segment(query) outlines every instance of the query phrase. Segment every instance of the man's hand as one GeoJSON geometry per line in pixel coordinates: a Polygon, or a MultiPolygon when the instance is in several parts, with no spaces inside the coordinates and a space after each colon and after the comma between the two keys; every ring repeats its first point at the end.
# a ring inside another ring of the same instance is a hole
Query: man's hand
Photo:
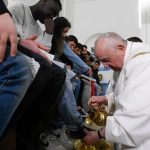
{"type": "Polygon", "coordinates": [[[51,62],[47,56],[44,52],[45,51],[49,51],[49,47],[48,49],[47,47],[42,45],[36,41],[34,40],[38,37],[35,35],[32,36],[25,39],[23,39],[20,41],[20,45],[21,45],[27,48],[33,52],[34,53],[39,55],[43,57],[49,62],[51,63],[51,62]]]}
{"type": "Polygon", "coordinates": [[[84,137],[82,140],[86,145],[93,145],[100,141],[99,137],[97,133],[97,131],[90,131],[86,130],[84,131],[86,135],[84,137]]]}
{"type": "MultiPolygon", "coordinates": [[[[97,131],[92,131],[84,130],[85,134],[86,134],[82,140],[86,145],[93,145],[100,141],[100,138],[97,131]]],[[[105,136],[105,127],[104,127],[102,128],[101,128],[99,132],[101,137],[104,138],[105,136]]]]}
{"type": "Polygon", "coordinates": [[[91,68],[87,70],[86,74],[92,76],[93,74],[92,69],[91,68]]]}
{"type": "Polygon", "coordinates": [[[11,56],[15,56],[17,51],[17,35],[15,26],[12,19],[8,13],[3,13],[5,14],[1,14],[0,17],[0,63],[3,62],[4,56],[5,58],[5,52],[7,44],[8,39],[11,45],[10,54],[11,56]]]}
{"type": "Polygon", "coordinates": [[[89,106],[95,109],[99,108],[102,104],[107,105],[108,105],[108,102],[106,97],[104,96],[93,96],[89,99],[88,104],[89,106]]]}

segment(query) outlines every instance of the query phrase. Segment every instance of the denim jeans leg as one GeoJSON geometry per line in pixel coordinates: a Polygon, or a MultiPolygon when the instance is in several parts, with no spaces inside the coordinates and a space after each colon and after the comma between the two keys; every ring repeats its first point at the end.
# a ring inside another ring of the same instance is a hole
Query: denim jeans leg
{"type": "Polygon", "coordinates": [[[81,127],[82,123],[82,118],[80,114],[77,110],[77,103],[73,92],[72,85],[71,81],[70,80],[66,78],[65,83],[65,89],[62,97],[61,98],[59,105],[59,110],[62,117],[65,123],[69,129],[73,131],[77,130],[81,127]]]}
{"type": "MultiPolygon", "coordinates": [[[[33,79],[30,68],[27,61],[25,57],[22,53],[18,52],[16,56],[14,57],[7,56],[4,61],[4,62],[0,64],[0,137],[1,137],[7,126],[13,114],[20,103],[27,90],[33,79]]],[[[9,48],[7,48],[7,51],[9,51],[9,48]]]]}

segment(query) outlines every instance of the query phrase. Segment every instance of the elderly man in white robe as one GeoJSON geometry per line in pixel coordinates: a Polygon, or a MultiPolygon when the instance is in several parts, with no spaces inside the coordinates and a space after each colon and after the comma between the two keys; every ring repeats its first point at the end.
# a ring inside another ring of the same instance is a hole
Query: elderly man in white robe
{"type": "Polygon", "coordinates": [[[102,62],[105,67],[109,67],[116,71],[121,71],[117,81],[114,93],[108,97],[101,96],[97,97],[95,96],[90,99],[89,103],[92,107],[96,107],[102,104],[107,104],[110,109],[113,103],[114,105],[115,103],[116,109],[113,116],[107,116],[106,126],[97,132],[93,131],[86,131],[86,135],[83,140],[87,144],[94,144],[102,138],[106,138],[106,140],[116,143],[122,144],[122,150],[148,150],[150,147],[150,128],[149,130],[150,124],[150,87],[149,89],[150,83],[150,47],[142,43],[130,42],[125,40],[119,35],[110,31],[109,33],[105,33],[100,36],[97,40],[95,44],[95,54],[98,60],[102,62]]]}

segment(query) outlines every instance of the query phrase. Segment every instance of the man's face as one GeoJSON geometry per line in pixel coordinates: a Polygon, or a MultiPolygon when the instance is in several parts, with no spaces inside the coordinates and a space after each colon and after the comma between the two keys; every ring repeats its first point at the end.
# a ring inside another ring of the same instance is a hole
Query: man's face
{"type": "Polygon", "coordinates": [[[44,23],[44,20],[47,19],[56,17],[59,13],[60,12],[60,8],[58,4],[53,0],[48,0],[44,2],[41,4],[41,9],[39,15],[39,21],[42,23],[44,23]]]}
{"type": "Polygon", "coordinates": [[[83,48],[82,52],[81,50],[82,55],[86,55],[87,53],[87,49],[85,48],[83,48]]]}
{"type": "Polygon", "coordinates": [[[75,42],[73,41],[68,41],[68,44],[70,48],[74,51],[76,46],[75,42]]]}
{"type": "Polygon", "coordinates": [[[106,49],[106,47],[104,48],[103,44],[100,42],[99,41],[96,45],[95,50],[95,55],[99,61],[101,61],[103,63],[104,67],[108,67],[112,69],[112,70],[119,71],[122,69],[124,57],[124,50],[122,50],[122,48],[116,46],[116,48],[112,48],[110,47],[106,49]]]}
{"type": "Polygon", "coordinates": [[[77,47],[74,49],[74,51],[79,57],[81,54],[81,49],[77,47]]]}

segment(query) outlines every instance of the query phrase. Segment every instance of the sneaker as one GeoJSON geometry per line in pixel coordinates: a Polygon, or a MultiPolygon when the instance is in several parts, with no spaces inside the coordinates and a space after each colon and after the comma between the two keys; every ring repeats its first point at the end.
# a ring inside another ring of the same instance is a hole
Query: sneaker
{"type": "Polygon", "coordinates": [[[40,139],[39,150],[66,150],[65,147],[62,146],[57,139],[57,138],[54,134],[50,134],[47,130],[46,132],[40,134],[40,139]]]}
{"type": "Polygon", "coordinates": [[[73,150],[74,149],[74,145],[71,140],[69,140],[68,136],[66,134],[66,126],[63,126],[62,128],[55,130],[51,131],[57,136],[57,140],[67,149],[65,150],[73,150]]]}
{"type": "Polygon", "coordinates": [[[51,148],[51,149],[41,149],[43,150],[53,150],[54,149],[57,150],[72,150],[74,149],[74,145],[71,140],[69,140],[67,136],[65,130],[66,132],[66,128],[64,126],[63,128],[55,130],[52,130],[50,129],[44,133],[43,132],[40,136],[40,141],[42,141],[41,145],[42,144],[43,144],[48,147],[51,147],[51,148]],[[54,148],[52,149],[52,147],[54,148]]]}

